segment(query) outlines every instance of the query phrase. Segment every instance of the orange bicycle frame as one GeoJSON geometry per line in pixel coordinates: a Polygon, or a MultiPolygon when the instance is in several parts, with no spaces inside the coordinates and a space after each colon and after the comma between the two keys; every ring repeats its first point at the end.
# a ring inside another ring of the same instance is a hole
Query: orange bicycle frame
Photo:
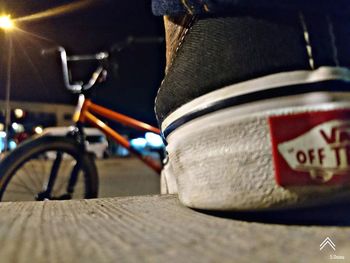
{"type": "Polygon", "coordinates": [[[158,173],[160,173],[162,166],[150,158],[145,157],[139,152],[131,146],[130,142],[120,134],[111,128],[105,123],[96,116],[97,115],[102,117],[108,119],[118,122],[122,124],[139,130],[151,132],[158,134],[160,134],[160,130],[157,128],[145,123],[129,117],[101,106],[93,103],[90,99],[85,99],[85,96],[80,96],[78,106],[73,120],[83,123],[88,123],[99,129],[122,146],[129,150],[133,154],[136,156],[147,165],[158,173]]]}

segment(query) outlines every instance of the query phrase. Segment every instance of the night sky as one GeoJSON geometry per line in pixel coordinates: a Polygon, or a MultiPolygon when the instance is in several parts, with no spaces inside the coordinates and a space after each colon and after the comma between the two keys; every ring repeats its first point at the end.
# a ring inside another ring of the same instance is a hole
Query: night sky
{"type": "MultiPolygon", "coordinates": [[[[93,53],[106,49],[129,36],[139,37],[150,36],[164,36],[162,18],[152,16],[150,0],[135,0],[131,1],[111,0],[96,0],[96,3],[84,9],[59,16],[30,21],[18,25],[21,29],[48,39],[42,39],[29,34],[15,31],[12,32],[14,47],[11,99],[18,101],[27,101],[51,103],[75,103],[77,98],[64,89],[59,62],[54,55],[44,57],[40,55],[42,49],[59,45],[66,46],[68,53],[78,53],[76,54],[93,53]]],[[[153,108],[155,95],[163,77],[165,58],[164,44],[150,44],[148,45],[134,45],[118,54],[113,53],[111,68],[108,80],[104,85],[95,90],[93,100],[98,103],[152,124],[156,124],[153,108]]],[[[43,0],[30,1],[26,0],[9,0],[0,2],[0,7],[15,18],[38,12],[53,7],[73,2],[60,0],[51,1],[43,0]]],[[[4,33],[1,33],[1,66],[0,99],[4,100],[5,92],[6,59],[7,51],[4,33]]],[[[73,74],[79,78],[86,79],[94,65],[90,63],[83,63],[77,70],[77,65],[73,65],[73,74]]]]}

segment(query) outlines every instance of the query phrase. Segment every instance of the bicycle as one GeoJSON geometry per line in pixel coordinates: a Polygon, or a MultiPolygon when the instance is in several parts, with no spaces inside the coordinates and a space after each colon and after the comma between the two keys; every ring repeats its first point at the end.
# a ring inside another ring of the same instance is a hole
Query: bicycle
{"type": "MultiPolygon", "coordinates": [[[[149,158],[143,156],[137,149],[133,148],[128,140],[101,120],[96,115],[115,121],[138,130],[160,134],[160,129],[94,103],[90,99],[92,89],[106,80],[108,61],[111,52],[102,52],[91,55],[76,55],[68,56],[63,46],[49,50],[44,50],[42,54],[48,54],[57,51],[60,55],[64,83],[67,89],[74,94],[78,94],[78,102],[74,116],[74,123],[73,127],[66,137],[44,136],[32,139],[22,144],[7,156],[0,164],[0,201],[38,200],[66,200],[76,198],[96,198],[98,194],[98,175],[96,165],[92,154],[88,153],[85,146],[84,125],[88,123],[99,129],[110,138],[121,145],[155,171],[160,174],[162,165],[149,158]],[[71,82],[69,62],[78,61],[88,61],[93,59],[99,63],[88,82],[71,82]],[[42,163],[40,172],[38,163],[42,163]],[[52,165],[48,164],[52,161],[52,165]]],[[[129,38],[122,43],[114,46],[114,50],[119,51],[132,43],[152,43],[155,39],[137,39],[129,38]]],[[[162,39],[156,39],[159,43],[162,39]]]]}

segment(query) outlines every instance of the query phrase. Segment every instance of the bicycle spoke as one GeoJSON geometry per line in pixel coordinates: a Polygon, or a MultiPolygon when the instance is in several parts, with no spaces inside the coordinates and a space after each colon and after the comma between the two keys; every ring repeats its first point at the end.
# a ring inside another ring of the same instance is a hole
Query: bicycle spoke
{"type": "Polygon", "coordinates": [[[41,165],[43,173],[42,173],[40,177],[40,181],[41,187],[39,188],[43,191],[45,190],[47,183],[47,178],[46,180],[47,175],[46,177],[48,171],[47,170],[47,166],[50,166],[46,163],[48,163],[48,160],[45,159],[45,161],[41,162],[41,165]]]}
{"type": "MultiPolygon", "coordinates": [[[[35,189],[36,187],[35,181],[34,183],[33,180],[31,180],[30,171],[29,173],[25,164],[22,169],[25,174],[24,176],[25,178],[29,178],[29,182],[30,180],[31,182],[31,186],[34,186],[35,189]]],[[[29,187],[29,186],[27,183],[26,185],[29,187]]],[[[21,177],[19,174],[18,177],[21,177]]]]}
{"type": "MultiPolygon", "coordinates": [[[[42,183],[44,182],[43,178],[44,180],[43,176],[44,178],[46,174],[46,166],[45,165],[46,159],[45,162],[41,162],[41,166],[42,170],[41,168],[42,171],[41,176],[40,176],[42,180],[39,181],[42,183]]],[[[43,188],[43,185],[42,186],[43,188]]]]}
{"type": "Polygon", "coordinates": [[[29,188],[28,189],[25,185],[14,182],[11,181],[10,184],[12,186],[16,186],[21,188],[24,189],[29,190],[27,191],[32,193],[29,188]]]}
{"type": "MultiPolygon", "coordinates": [[[[24,173],[19,174],[18,173],[16,177],[13,178],[17,178],[17,181],[23,185],[28,191],[34,195],[36,195],[37,191],[37,187],[35,182],[33,181],[31,175],[30,177],[30,173],[27,169],[27,165],[25,163],[22,168],[22,170],[24,173]],[[25,180],[27,178],[30,180],[25,180]],[[34,190],[33,188],[34,186],[34,190]]],[[[9,182],[13,184],[15,183],[11,182],[13,179],[9,182]]]]}
{"type": "MultiPolygon", "coordinates": [[[[34,179],[33,179],[33,175],[32,175],[33,173],[31,173],[27,174],[27,175],[29,179],[36,187],[34,188],[39,189],[40,189],[40,182],[38,187],[38,181],[34,179]]],[[[36,170],[35,165],[34,166],[33,162],[29,161],[30,164],[33,169],[34,173],[34,177],[35,178],[36,178],[38,174],[36,170]]]]}
{"type": "MultiPolygon", "coordinates": [[[[37,193],[34,193],[32,189],[28,187],[29,186],[25,183],[23,181],[20,176],[15,177],[17,178],[17,182],[18,180],[21,184],[19,185],[23,187],[26,189],[31,193],[34,195],[37,193]]],[[[16,185],[20,186],[14,182],[12,182],[12,180],[8,183],[11,183],[12,185],[16,185]]]]}
{"type": "Polygon", "coordinates": [[[38,186],[38,189],[42,190],[44,186],[43,182],[45,181],[42,179],[45,175],[45,171],[44,169],[40,169],[38,168],[40,162],[40,167],[44,167],[45,165],[45,161],[41,160],[38,156],[37,158],[38,158],[36,162],[33,164],[36,176],[34,177],[36,182],[38,186]]]}

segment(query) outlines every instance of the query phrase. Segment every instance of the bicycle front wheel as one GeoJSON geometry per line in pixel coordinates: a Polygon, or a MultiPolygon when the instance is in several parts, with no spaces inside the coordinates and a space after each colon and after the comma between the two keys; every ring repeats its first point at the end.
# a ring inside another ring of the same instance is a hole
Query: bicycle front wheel
{"type": "Polygon", "coordinates": [[[74,139],[48,136],[44,136],[39,138],[29,141],[21,145],[8,155],[0,164],[0,200],[3,201],[60,200],[90,198],[96,198],[98,191],[98,181],[97,170],[92,156],[81,148],[74,139]]]}

